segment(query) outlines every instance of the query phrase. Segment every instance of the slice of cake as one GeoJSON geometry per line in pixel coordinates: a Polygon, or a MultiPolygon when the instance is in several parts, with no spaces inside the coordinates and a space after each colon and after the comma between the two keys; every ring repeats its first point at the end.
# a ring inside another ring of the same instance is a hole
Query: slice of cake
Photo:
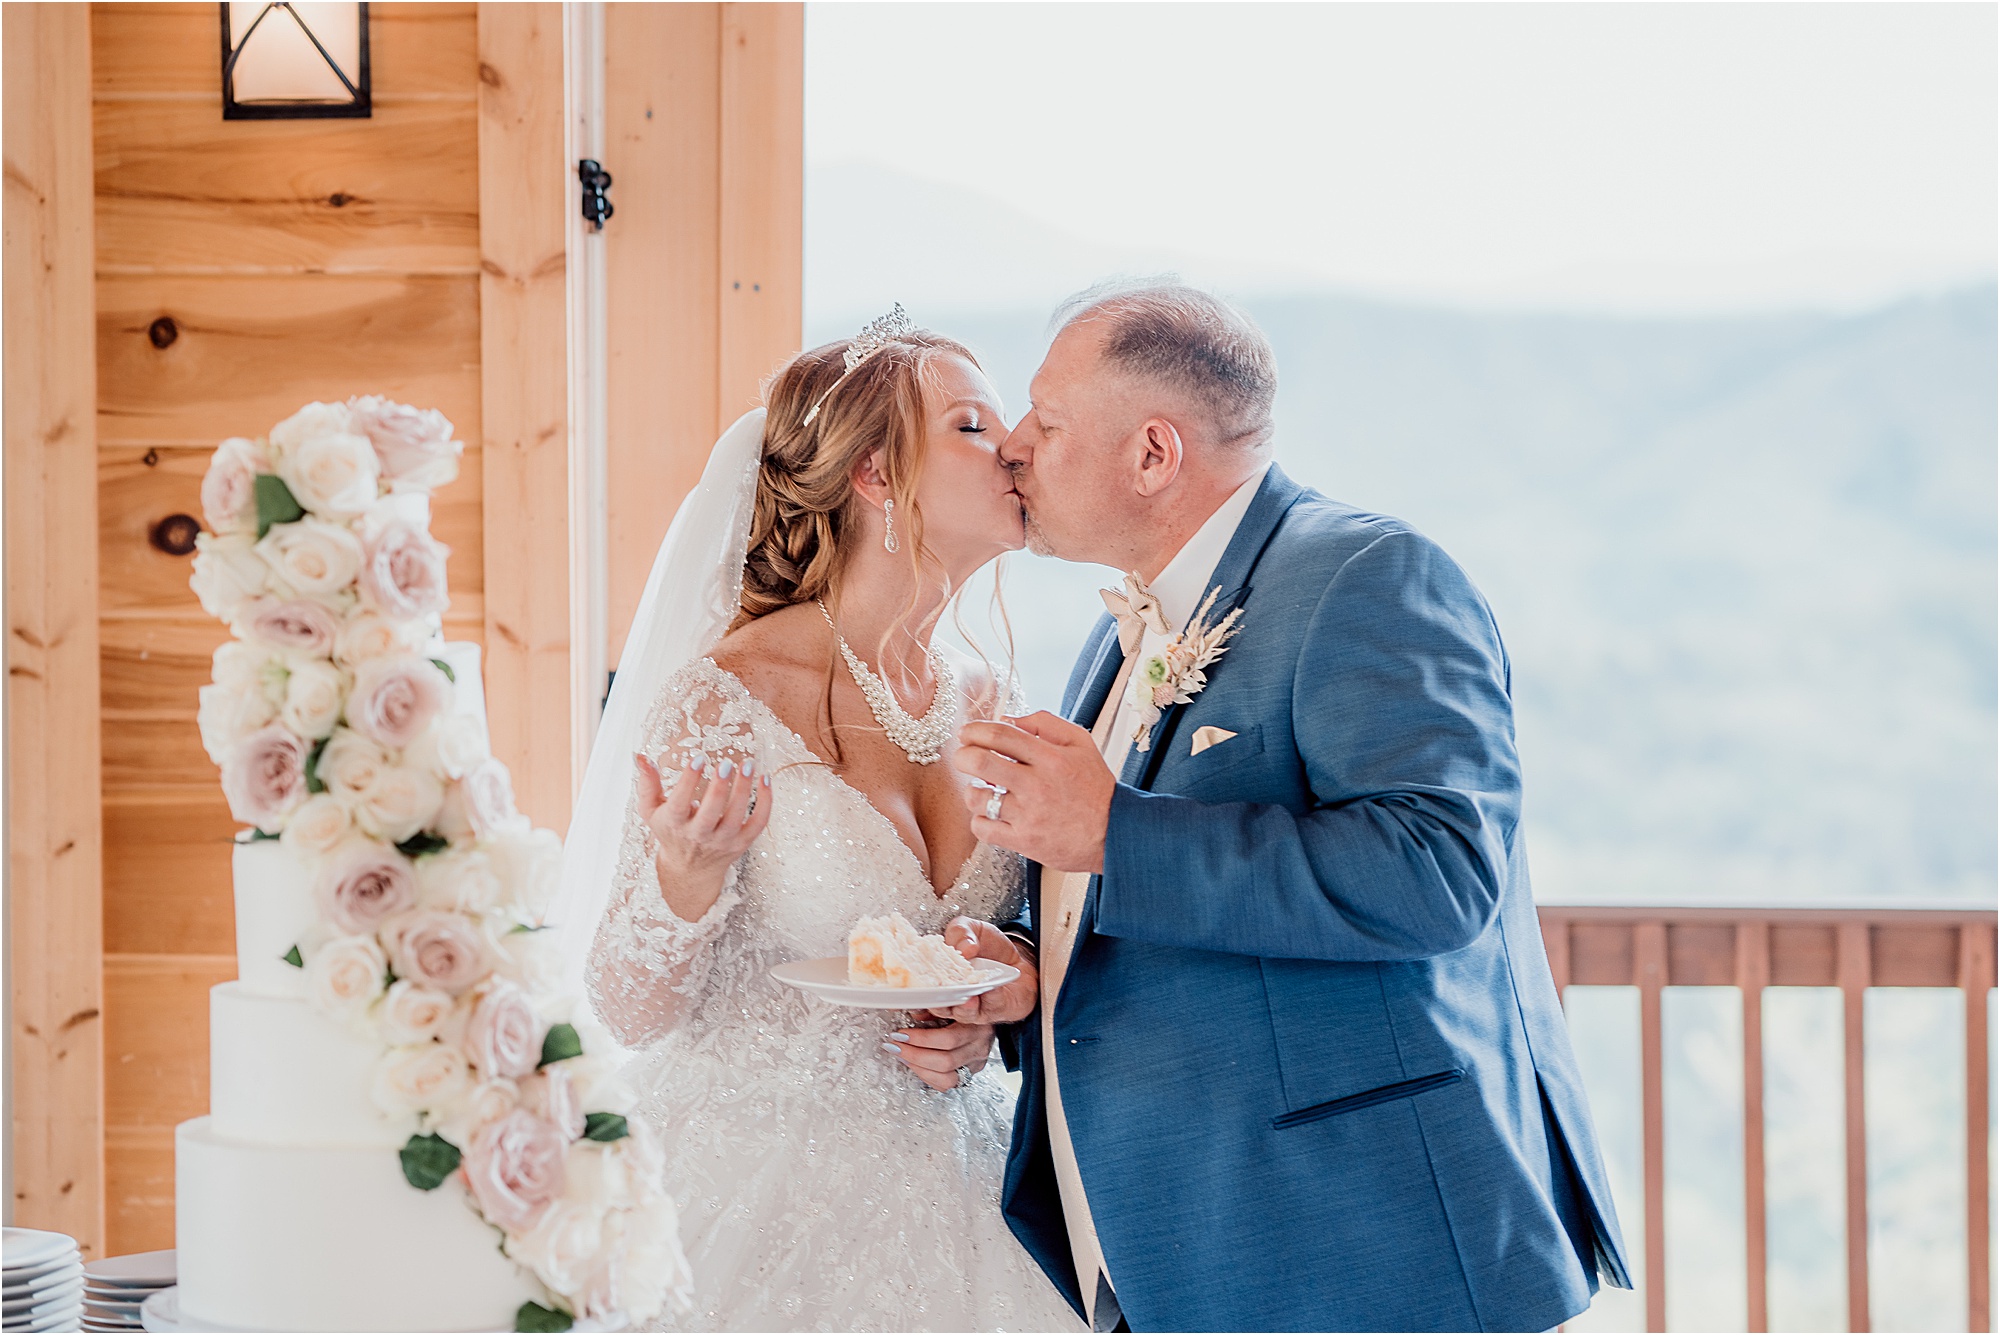
{"type": "Polygon", "coordinates": [[[900,913],[892,911],[888,916],[862,918],[850,932],[848,977],[852,985],[906,988],[943,986],[978,981],[978,969],[939,935],[920,935],[900,913]]]}

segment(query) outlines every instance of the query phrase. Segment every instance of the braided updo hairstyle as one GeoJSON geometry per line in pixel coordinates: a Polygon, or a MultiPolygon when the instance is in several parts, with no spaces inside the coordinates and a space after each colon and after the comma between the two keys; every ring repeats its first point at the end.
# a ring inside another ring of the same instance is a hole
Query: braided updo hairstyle
{"type": "Polygon", "coordinates": [[[847,339],[799,353],[776,373],[766,392],[767,416],[739,609],[730,630],[785,607],[821,598],[836,601],[844,560],[863,500],[854,492],[853,475],[857,465],[878,447],[883,451],[881,467],[890,487],[899,539],[921,580],[924,564],[936,564],[923,545],[923,519],[915,495],[923,464],[930,369],[940,358],[956,355],[978,365],[973,353],[954,340],[926,331],[914,331],[872,355],[834,389],[810,424],[804,418],[842,376],[847,339]]]}

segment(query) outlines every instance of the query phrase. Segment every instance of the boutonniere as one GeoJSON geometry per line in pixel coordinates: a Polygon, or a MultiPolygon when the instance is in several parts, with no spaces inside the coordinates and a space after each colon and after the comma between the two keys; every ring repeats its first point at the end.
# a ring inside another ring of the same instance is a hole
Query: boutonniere
{"type": "Polygon", "coordinates": [[[1161,651],[1136,664],[1130,690],[1140,718],[1132,737],[1133,746],[1142,753],[1150,749],[1152,731],[1168,704],[1188,704],[1206,685],[1205,669],[1226,651],[1226,643],[1238,633],[1242,609],[1236,608],[1211,627],[1206,621],[1220,591],[1220,587],[1211,590],[1186,628],[1167,642],[1161,651]]]}

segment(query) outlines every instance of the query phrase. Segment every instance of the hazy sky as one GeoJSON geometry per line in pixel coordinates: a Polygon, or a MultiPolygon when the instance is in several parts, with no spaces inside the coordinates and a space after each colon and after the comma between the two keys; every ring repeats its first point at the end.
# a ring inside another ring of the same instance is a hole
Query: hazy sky
{"type": "Polygon", "coordinates": [[[866,163],[1002,199],[1019,212],[1097,245],[1216,256],[1337,286],[1403,297],[1641,311],[1861,304],[1919,287],[1993,276],[2000,196],[1996,7],[1989,4],[813,4],[807,18],[807,151],[810,164],[866,163]]]}

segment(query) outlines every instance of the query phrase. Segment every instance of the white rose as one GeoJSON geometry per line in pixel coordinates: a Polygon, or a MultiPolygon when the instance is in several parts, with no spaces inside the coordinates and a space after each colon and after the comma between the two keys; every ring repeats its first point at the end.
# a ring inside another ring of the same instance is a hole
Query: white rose
{"type": "Polygon", "coordinates": [[[500,975],[518,984],[531,994],[546,992],[556,984],[559,972],[554,929],[530,929],[499,930],[493,937],[495,969],[500,975]]]}
{"type": "Polygon", "coordinates": [[[345,1021],[360,1017],[382,991],[388,963],[381,946],[372,935],[334,937],[319,947],[306,962],[306,981],[309,999],[320,1012],[345,1021]]]}
{"type": "Polygon", "coordinates": [[[190,585],[206,612],[231,625],[248,602],[270,590],[270,571],[255,551],[255,537],[241,533],[221,534],[202,533],[196,536],[197,553],[193,560],[190,585]]]}
{"type": "Polygon", "coordinates": [[[353,519],[369,508],[379,495],[379,462],[370,442],[359,434],[314,434],[296,445],[285,448],[277,470],[299,504],[311,514],[333,519],[353,519]]]}
{"type": "Polygon", "coordinates": [[[589,1040],[585,1039],[585,1055],[561,1063],[568,1069],[578,1104],[585,1113],[602,1112],[629,1115],[636,1105],[636,1094],[619,1073],[617,1064],[602,1054],[610,1050],[609,1044],[593,1047],[589,1040]]]}
{"type": "Polygon", "coordinates": [[[283,703],[289,671],[288,663],[271,648],[257,641],[245,641],[231,637],[217,647],[212,658],[214,683],[230,689],[264,694],[275,708],[283,703]]]}
{"type": "Polygon", "coordinates": [[[329,597],[349,588],[358,578],[363,557],[360,542],[346,526],[309,516],[296,522],[273,525],[263,538],[256,543],[255,550],[279,578],[298,593],[318,597],[329,597]]]}
{"type": "Polygon", "coordinates": [[[563,855],[561,839],[551,830],[536,828],[514,828],[501,831],[482,845],[501,880],[505,893],[503,903],[518,909],[527,920],[539,921],[552,903],[560,887],[563,855]]]}
{"type": "Polygon", "coordinates": [[[383,1037],[392,1044],[416,1044],[435,1038],[452,1014],[457,1001],[449,994],[406,979],[400,979],[391,985],[378,1010],[378,1023],[383,1037]]]}
{"type": "Polygon", "coordinates": [[[564,1200],[572,1204],[604,1211],[627,1207],[637,1203],[644,1188],[635,1187],[630,1163],[617,1151],[622,1141],[604,1144],[584,1139],[573,1143],[566,1152],[564,1200]]]}
{"type": "Polygon", "coordinates": [[[590,1315],[607,1316],[614,1312],[625,1313],[634,1325],[652,1322],[668,1306],[681,1313],[692,1311],[694,1288],[693,1275],[679,1240],[678,1216],[671,1198],[659,1191],[639,1207],[614,1212],[605,1225],[612,1262],[596,1274],[579,1303],[590,1315]]]}
{"type": "Polygon", "coordinates": [[[463,1098],[472,1081],[469,1066],[463,1054],[453,1046],[432,1042],[396,1047],[384,1054],[377,1067],[371,1093],[376,1106],[388,1116],[397,1117],[454,1105],[463,1098]]]}
{"type": "Polygon", "coordinates": [[[361,608],[350,614],[340,628],[336,641],[335,654],[343,663],[352,666],[368,659],[391,654],[413,654],[421,652],[430,636],[430,629],[422,620],[391,618],[371,609],[361,608]]]}
{"type": "Polygon", "coordinates": [[[268,724],[277,713],[261,689],[246,690],[218,684],[202,686],[198,692],[198,725],[203,744],[212,761],[220,765],[242,739],[268,724]]]}
{"type": "Polygon", "coordinates": [[[486,1079],[471,1085],[453,1105],[433,1110],[433,1121],[439,1134],[456,1146],[465,1147],[482,1128],[505,1117],[518,1106],[519,1096],[515,1083],[505,1079],[486,1079]]]}
{"type": "Polygon", "coordinates": [[[213,455],[200,490],[204,518],[213,532],[255,532],[257,517],[255,498],[255,478],[260,473],[269,471],[268,462],[257,443],[243,438],[230,438],[222,442],[213,455]]]}
{"type": "Polygon", "coordinates": [[[444,798],[444,786],[435,776],[425,771],[403,766],[386,765],[377,772],[374,783],[355,802],[352,812],[355,823],[366,833],[390,843],[401,843],[431,825],[437,816],[444,798]]]}
{"type": "Polygon", "coordinates": [[[338,798],[351,807],[355,806],[374,788],[380,777],[390,766],[389,758],[371,739],[345,728],[336,728],[317,762],[314,775],[338,798]]]}
{"type": "Polygon", "coordinates": [[[421,858],[416,862],[417,900],[419,907],[456,910],[476,914],[483,913],[497,906],[502,901],[503,883],[485,852],[472,849],[452,849],[421,858]]]}
{"type": "Polygon", "coordinates": [[[429,728],[404,751],[405,763],[425,768],[445,779],[459,779],[483,762],[490,754],[488,734],[482,718],[467,714],[444,714],[435,719],[429,728]]]}
{"type": "Polygon", "coordinates": [[[269,434],[267,454],[274,463],[310,440],[321,436],[355,434],[359,433],[359,425],[350,409],[343,403],[314,402],[305,406],[273,428],[269,434]]]}
{"type": "Polygon", "coordinates": [[[525,1232],[507,1237],[505,1249],[509,1257],[529,1267],[555,1294],[576,1295],[599,1265],[603,1246],[603,1216],[600,1210],[559,1200],[551,1204],[525,1232]]]}
{"type": "Polygon", "coordinates": [[[327,854],[337,847],[349,831],[350,821],[346,809],[331,794],[321,793],[310,796],[291,814],[281,838],[286,846],[301,854],[319,856],[327,854]]]}
{"type": "Polygon", "coordinates": [[[285,700],[279,716],[287,727],[308,739],[316,740],[330,735],[341,716],[347,689],[346,675],[328,661],[308,660],[294,664],[289,675],[285,700]]]}

